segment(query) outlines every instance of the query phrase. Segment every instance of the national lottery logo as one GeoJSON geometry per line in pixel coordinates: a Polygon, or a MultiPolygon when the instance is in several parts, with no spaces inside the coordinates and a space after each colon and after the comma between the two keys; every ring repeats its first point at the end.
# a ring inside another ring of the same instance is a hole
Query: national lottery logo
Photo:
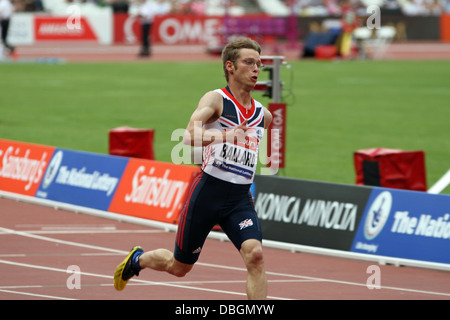
{"type": "Polygon", "coordinates": [[[364,231],[364,235],[367,240],[371,240],[375,238],[379,234],[383,228],[389,216],[391,210],[392,204],[392,194],[388,191],[383,191],[376,197],[369,209],[367,215],[365,222],[364,231]]]}
{"type": "Polygon", "coordinates": [[[54,179],[58,171],[62,161],[63,157],[63,153],[60,149],[53,157],[50,163],[43,179],[43,183],[42,185],[43,189],[47,189],[54,179]]]}

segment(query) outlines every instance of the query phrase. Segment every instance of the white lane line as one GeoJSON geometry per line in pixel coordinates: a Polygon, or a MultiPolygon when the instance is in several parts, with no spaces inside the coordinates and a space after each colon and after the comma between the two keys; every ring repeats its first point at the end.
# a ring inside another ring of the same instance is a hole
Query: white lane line
{"type": "Polygon", "coordinates": [[[25,292],[10,290],[0,289],[0,293],[1,292],[12,294],[24,295],[38,297],[46,298],[50,299],[63,300],[78,300],[76,299],[68,298],[64,297],[52,296],[48,295],[36,294],[25,292]]]}
{"type": "Polygon", "coordinates": [[[121,253],[100,253],[96,252],[98,253],[66,253],[46,254],[32,254],[34,253],[26,254],[0,254],[0,258],[22,257],[61,257],[80,256],[84,257],[85,255],[86,257],[93,256],[123,256],[123,254],[121,253]]]}
{"type": "MultiPolygon", "coordinates": [[[[197,285],[220,284],[245,284],[247,280],[241,279],[243,280],[210,280],[188,281],[169,281],[164,283],[170,284],[185,285],[197,285]]],[[[9,290],[28,289],[51,288],[62,287],[66,287],[66,285],[9,285],[7,286],[0,286],[0,290],[9,290]]],[[[295,283],[316,282],[309,280],[302,280],[298,279],[296,280],[268,280],[269,283],[295,283]]],[[[108,282],[109,283],[89,284],[84,284],[80,286],[88,287],[112,287],[114,283],[108,282]]],[[[128,283],[127,287],[128,286],[141,286],[145,285],[148,286],[153,284],[141,283],[128,283]]]]}
{"type": "MultiPolygon", "coordinates": [[[[167,233],[166,231],[160,230],[114,230],[96,229],[92,229],[82,230],[78,229],[74,230],[67,229],[63,230],[48,230],[31,230],[23,231],[32,234],[87,234],[93,233],[98,234],[119,234],[124,233],[131,234],[133,233],[138,234],[145,233],[149,234],[158,233],[167,233]]],[[[0,232],[0,235],[6,235],[11,234],[10,232],[0,232]]]]}
{"type": "Polygon", "coordinates": [[[62,240],[43,236],[36,235],[21,231],[16,231],[11,229],[0,227],[0,232],[6,232],[4,233],[12,234],[39,240],[51,242],[68,245],[73,246],[86,248],[91,249],[116,253],[123,254],[128,254],[128,252],[127,251],[112,249],[107,248],[98,246],[84,244],[75,242],[62,240]]]}
{"type": "Polygon", "coordinates": [[[116,230],[116,225],[112,224],[71,224],[65,223],[67,224],[17,224],[16,223],[15,228],[19,229],[26,228],[36,228],[40,227],[41,230],[48,230],[75,229],[82,230],[87,229],[91,229],[116,230]]]}

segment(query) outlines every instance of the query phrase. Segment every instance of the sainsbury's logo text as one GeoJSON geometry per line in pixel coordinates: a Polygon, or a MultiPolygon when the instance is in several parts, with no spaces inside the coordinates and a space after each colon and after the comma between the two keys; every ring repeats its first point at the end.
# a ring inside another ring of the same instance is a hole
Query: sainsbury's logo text
{"type": "Polygon", "coordinates": [[[30,149],[26,149],[25,152],[21,152],[21,148],[10,146],[4,150],[0,149],[0,177],[6,178],[19,181],[27,182],[24,188],[27,192],[33,184],[38,184],[44,172],[44,170],[47,164],[47,152],[43,152],[40,159],[30,159],[30,149]]]}

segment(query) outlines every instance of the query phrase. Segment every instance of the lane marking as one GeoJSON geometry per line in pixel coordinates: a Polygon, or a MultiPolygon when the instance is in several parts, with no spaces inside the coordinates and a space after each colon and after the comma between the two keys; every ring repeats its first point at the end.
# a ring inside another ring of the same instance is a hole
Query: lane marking
{"type": "MultiPolygon", "coordinates": [[[[22,231],[31,234],[87,234],[93,233],[98,234],[118,234],[127,233],[131,234],[132,233],[139,234],[146,233],[150,234],[159,233],[167,233],[166,231],[160,230],[114,230],[96,229],[92,229],[82,230],[78,229],[74,230],[68,229],[61,230],[30,230],[22,231]]],[[[10,232],[0,232],[0,235],[6,235],[10,234],[10,232]]]]}
{"type": "MultiPolygon", "coordinates": [[[[213,280],[207,281],[200,280],[198,281],[169,281],[164,283],[168,284],[185,285],[197,285],[220,284],[245,284],[247,280],[213,280]]],[[[41,288],[58,288],[56,287],[65,288],[67,285],[9,285],[7,286],[0,286],[0,290],[30,289],[41,288]]],[[[298,279],[296,280],[268,280],[269,283],[295,283],[316,282],[309,280],[302,280],[298,279]]],[[[111,287],[114,285],[111,283],[102,283],[98,284],[82,284],[81,287],[111,287]]],[[[128,283],[128,286],[144,286],[142,285],[150,286],[155,284],[141,283],[128,283]]]]}
{"type": "Polygon", "coordinates": [[[8,290],[0,289],[0,292],[4,292],[6,293],[24,295],[38,297],[53,299],[62,300],[78,300],[76,299],[68,298],[64,297],[52,296],[48,295],[36,294],[25,292],[18,291],[12,290],[8,290]]]}
{"type": "Polygon", "coordinates": [[[51,242],[68,245],[77,247],[81,247],[91,249],[116,253],[121,254],[128,254],[128,252],[127,251],[112,249],[107,248],[98,246],[84,244],[75,242],[62,240],[53,238],[31,234],[27,232],[22,231],[18,231],[6,228],[0,227],[0,232],[3,232],[9,234],[17,235],[21,236],[40,240],[44,241],[51,242]]]}

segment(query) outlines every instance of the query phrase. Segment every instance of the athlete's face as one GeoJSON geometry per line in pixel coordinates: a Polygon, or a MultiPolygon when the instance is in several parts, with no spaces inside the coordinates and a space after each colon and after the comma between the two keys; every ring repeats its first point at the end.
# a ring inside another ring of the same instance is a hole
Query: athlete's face
{"type": "Polygon", "coordinates": [[[255,87],[262,65],[259,53],[252,49],[241,49],[240,55],[238,59],[234,62],[233,66],[233,70],[232,74],[235,80],[243,85],[255,87]]]}

